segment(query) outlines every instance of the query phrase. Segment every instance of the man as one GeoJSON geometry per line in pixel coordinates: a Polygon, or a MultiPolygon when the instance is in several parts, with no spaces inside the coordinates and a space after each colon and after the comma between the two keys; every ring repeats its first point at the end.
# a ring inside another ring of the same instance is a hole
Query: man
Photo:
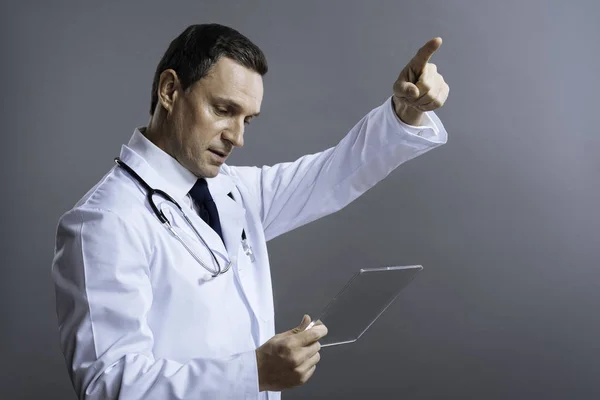
{"type": "Polygon", "coordinates": [[[80,399],[278,399],[281,391],[307,382],[320,359],[318,340],[328,332],[323,324],[305,330],[311,319],[306,314],[298,327],[275,336],[271,280],[266,241],[343,207],[403,163],[445,142],[447,135],[439,119],[431,111],[444,104],[449,88],[428,60],[441,44],[439,37],[430,41],[416,54],[393,85],[393,96],[369,113],[334,148],[271,167],[235,167],[224,164],[234,147],[244,145],[244,128],[260,111],[263,94],[262,76],[268,71],[264,53],[237,31],[218,24],[191,26],[172,42],[158,66],[152,88],[151,117],[147,127],[136,129],[116,165],[59,222],[53,268],[61,344],[75,389],[80,399]]]}

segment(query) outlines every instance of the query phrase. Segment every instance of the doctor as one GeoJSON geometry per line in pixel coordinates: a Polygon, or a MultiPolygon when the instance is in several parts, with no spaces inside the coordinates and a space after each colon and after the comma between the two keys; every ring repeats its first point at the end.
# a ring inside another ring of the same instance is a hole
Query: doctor
{"type": "Polygon", "coordinates": [[[433,110],[442,106],[448,95],[448,86],[429,59],[442,43],[438,37],[425,44],[403,70],[393,86],[393,95],[361,119],[335,147],[297,160],[268,167],[233,167],[224,163],[234,148],[243,146],[245,126],[260,113],[267,62],[261,50],[234,29],[215,24],[190,26],[172,42],[157,67],[152,89],[151,116],[148,126],[136,129],[111,170],[59,221],[52,274],[55,285],[61,345],[73,385],[80,399],[278,399],[282,390],[306,383],[319,361],[319,339],[328,333],[323,324],[304,331],[310,320],[307,315],[295,329],[275,335],[270,268],[266,241],[342,208],[389,174],[395,167],[446,142],[447,134],[433,110]]]}

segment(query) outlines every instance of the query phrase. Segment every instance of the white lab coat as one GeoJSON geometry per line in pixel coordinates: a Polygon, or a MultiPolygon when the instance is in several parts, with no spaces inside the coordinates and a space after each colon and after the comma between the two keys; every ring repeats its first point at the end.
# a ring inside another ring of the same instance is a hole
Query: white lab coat
{"type": "MultiPolygon", "coordinates": [[[[266,241],[342,208],[386,176],[397,166],[446,142],[447,134],[434,112],[427,113],[423,127],[409,127],[396,117],[389,97],[385,103],[370,112],[333,148],[286,163],[263,168],[223,166],[218,176],[207,181],[219,212],[225,243],[196,213],[187,194],[196,180],[195,176],[155,146],[136,129],[128,145],[122,147],[120,157],[152,187],[164,190],[176,200],[222,263],[233,261],[231,271],[213,279],[162,225],[152,212],[144,190],[121,168],[114,167],[59,221],[52,274],[55,286],[61,345],[75,390],[81,399],[279,399],[280,392],[259,392],[255,349],[274,335],[274,313],[270,270],[266,241]],[[241,247],[242,228],[246,233],[256,259],[253,264],[241,247]]],[[[189,229],[176,214],[170,213],[176,225],[190,233],[189,229]]],[[[209,253],[198,244],[202,259],[210,261],[209,253]]],[[[164,206],[160,197],[154,197],[159,207],[164,206]]]]}

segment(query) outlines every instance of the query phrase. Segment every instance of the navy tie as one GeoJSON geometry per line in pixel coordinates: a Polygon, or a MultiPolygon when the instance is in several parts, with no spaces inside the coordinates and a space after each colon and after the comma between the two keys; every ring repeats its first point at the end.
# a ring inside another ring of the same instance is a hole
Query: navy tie
{"type": "Polygon", "coordinates": [[[205,179],[198,179],[192,188],[189,193],[199,209],[199,215],[221,238],[223,240],[220,221],[216,205],[210,193],[205,179]]]}

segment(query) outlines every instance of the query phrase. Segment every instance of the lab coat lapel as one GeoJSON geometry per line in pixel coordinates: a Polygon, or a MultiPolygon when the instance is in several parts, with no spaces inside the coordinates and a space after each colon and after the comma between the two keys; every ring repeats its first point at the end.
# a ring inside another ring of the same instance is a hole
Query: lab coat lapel
{"type": "Polygon", "coordinates": [[[225,246],[230,260],[235,263],[237,260],[237,256],[241,242],[241,237],[245,219],[245,211],[242,205],[230,197],[229,193],[233,193],[235,188],[232,179],[226,175],[220,174],[215,178],[207,179],[209,189],[217,207],[225,246]]]}
{"type": "Polygon", "coordinates": [[[222,233],[229,259],[235,263],[237,260],[237,256],[241,242],[241,238],[245,217],[245,210],[235,201],[227,195],[219,195],[215,201],[219,214],[221,225],[222,233]]]}
{"type": "MultiPolygon", "coordinates": [[[[271,313],[264,314],[266,309],[263,304],[267,296],[260,290],[260,286],[254,273],[249,258],[241,251],[241,240],[242,232],[245,227],[246,213],[240,193],[235,187],[233,179],[229,176],[220,174],[217,178],[208,180],[209,189],[217,206],[220,217],[222,230],[229,257],[233,264],[233,272],[240,285],[243,295],[256,318],[266,320],[271,313]],[[232,193],[233,198],[227,194],[232,193]]],[[[256,347],[261,343],[260,337],[254,336],[256,347]]]]}

